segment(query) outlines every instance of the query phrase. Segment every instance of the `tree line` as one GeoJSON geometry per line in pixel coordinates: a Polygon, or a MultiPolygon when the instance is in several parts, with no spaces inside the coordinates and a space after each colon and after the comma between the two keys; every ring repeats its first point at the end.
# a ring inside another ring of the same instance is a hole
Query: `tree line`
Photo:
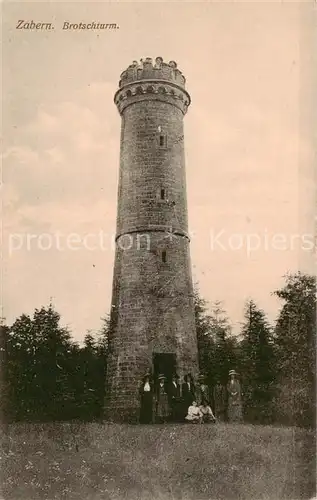
{"type": "MultiPolygon", "coordinates": [[[[299,272],[285,276],[284,287],[273,292],[282,302],[275,325],[270,325],[264,312],[252,299],[246,303],[244,318],[239,335],[233,335],[229,319],[219,300],[209,307],[196,288],[195,295],[195,313],[200,369],[205,375],[211,387],[218,382],[226,385],[229,369],[235,369],[239,372],[243,395],[244,420],[253,423],[291,425],[315,427],[315,345],[316,323],[316,278],[299,272]]],[[[111,329],[109,316],[103,317],[101,331],[86,334],[82,345],[75,341],[67,328],[60,326],[60,314],[50,305],[34,311],[33,317],[23,314],[10,326],[2,323],[0,339],[1,367],[1,406],[2,418],[6,421],[49,421],[79,419],[88,421],[103,418],[108,340],[111,329]]]]}

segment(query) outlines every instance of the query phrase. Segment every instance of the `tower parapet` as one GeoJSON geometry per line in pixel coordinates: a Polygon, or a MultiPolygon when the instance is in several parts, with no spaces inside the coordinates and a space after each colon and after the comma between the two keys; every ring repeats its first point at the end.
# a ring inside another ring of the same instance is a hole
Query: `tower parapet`
{"type": "Polygon", "coordinates": [[[166,80],[173,82],[180,86],[185,87],[186,80],[181,71],[177,68],[177,64],[174,60],[168,63],[164,62],[162,57],[156,57],[154,65],[151,58],[147,57],[139,62],[135,61],[120,75],[120,79],[119,86],[120,88],[126,84],[143,79],[166,80]]]}
{"type": "Polygon", "coordinates": [[[153,94],[157,94],[157,99],[165,101],[177,106],[185,114],[190,103],[190,97],[185,88],[186,80],[182,73],[177,67],[177,63],[173,60],[166,64],[161,57],[156,57],[154,65],[151,57],[147,57],[139,62],[135,61],[121,74],[119,84],[119,89],[116,93],[114,99],[120,113],[120,115],[127,105],[140,100],[140,96],[145,96],[141,100],[153,99],[153,94]]]}

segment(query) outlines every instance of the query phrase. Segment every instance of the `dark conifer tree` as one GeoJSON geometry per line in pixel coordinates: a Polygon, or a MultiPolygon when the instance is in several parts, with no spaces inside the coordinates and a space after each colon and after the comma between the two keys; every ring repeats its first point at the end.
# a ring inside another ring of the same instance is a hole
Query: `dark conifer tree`
{"type": "Polygon", "coordinates": [[[69,378],[69,360],[72,345],[70,333],[64,328],[59,325],[60,317],[51,304],[47,308],[35,309],[33,320],[27,315],[20,316],[10,328],[7,343],[7,370],[10,393],[11,414],[14,419],[33,420],[54,420],[63,418],[69,398],[70,387],[69,378]]]}
{"type": "Polygon", "coordinates": [[[4,323],[4,320],[1,320],[0,325],[0,420],[2,425],[6,425],[10,421],[11,417],[12,408],[10,408],[10,388],[8,376],[8,339],[10,330],[8,326],[4,323]]]}
{"type": "Polygon", "coordinates": [[[316,278],[299,272],[285,276],[286,282],[283,288],[274,292],[284,303],[277,321],[275,330],[278,360],[279,378],[279,393],[277,401],[277,406],[280,420],[290,424],[309,426],[315,426],[315,386],[316,352],[315,348],[316,328],[316,278]]]}
{"type": "Polygon", "coordinates": [[[212,335],[211,318],[207,311],[207,305],[206,301],[200,297],[197,287],[194,293],[195,319],[197,339],[199,360],[199,367],[201,372],[205,373],[210,381],[214,379],[215,373],[214,355],[215,353],[215,343],[212,335]]]}
{"type": "Polygon", "coordinates": [[[275,395],[276,377],[275,356],[272,329],[269,324],[263,311],[257,307],[252,299],[246,304],[245,311],[245,320],[242,330],[242,339],[240,345],[240,366],[239,371],[241,375],[243,388],[243,399],[245,416],[248,420],[266,423],[273,421],[273,400],[275,395]]]}
{"type": "Polygon", "coordinates": [[[215,368],[215,379],[225,385],[228,378],[228,373],[231,368],[235,368],[236,362],[236,352],[235,354],[236,343],[232,335],[230,322],[226,312],[223,307],[221,301],[216,301],[212,304],[211,311],[211,328],[212,334],[215,344],[214,360],[215,368]]]}

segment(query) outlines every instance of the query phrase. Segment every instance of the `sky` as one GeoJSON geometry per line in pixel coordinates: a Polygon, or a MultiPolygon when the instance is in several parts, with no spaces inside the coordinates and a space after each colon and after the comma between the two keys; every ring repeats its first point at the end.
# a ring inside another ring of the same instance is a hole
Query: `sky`
{"type": "Polygon", "coordinates": [[[76,340],[81,341],[88,330],[97,330],[110,308],[114,251],[112,241],[115,229],[119,165],[120,117],[113,100],[120,74],[135,59],[162,56],[165,61],[175,60],[186,78],[186,87],[192,98],[192,103],[184,120],[188,203],[193,277],[207,303],[222,300],[236,334],[240,330],[246,300],[252,297],[273,324],[281,304],[271,293],[284,284],[283,274],[299,270],[315,274],[314,239],[315,187],[313,117],[314,52],[312,3],[274,2],[200,2],[146,3],[124,2],[83,3],[79,2],[13,3],[3,4],[2,23],[3,94],[2,217],[2,315],[10,325],[21,313],[30,314],[51,300],[76,340]],[[62,29],[64,21],[72,23],[84,22],[117,23],[120,29],[104,31],[70,31],[62,29]],[[55,29],[50,31],[16,30],[18,20],[53,23],[55,29]],[[82,239],[88,235],[96,244],[102,232],[103,243],[90,250],[80,243],[70,246],[66,238],[82,239]]]}

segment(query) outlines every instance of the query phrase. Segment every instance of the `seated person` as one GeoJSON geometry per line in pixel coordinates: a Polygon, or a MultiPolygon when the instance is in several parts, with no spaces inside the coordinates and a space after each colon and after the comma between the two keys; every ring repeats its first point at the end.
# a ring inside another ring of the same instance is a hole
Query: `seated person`
{"type": "Polygon", "coordinates": [[[195,423],[201,423],[202,421],[203,415],[198,406],[197,405],[196,401],[193,401],[191,406],[189,406],[187,415],[185,418],[188,422],[195,423]]]}
{"type": "Polygon", "coordinates": [[[203,400],[201,405],[199,406],[199,410],[200,410],[202,415],[202,419],[203,423],[214,422],[216,421],[216,419],[208,402],[209,401],[203,400]]]}

